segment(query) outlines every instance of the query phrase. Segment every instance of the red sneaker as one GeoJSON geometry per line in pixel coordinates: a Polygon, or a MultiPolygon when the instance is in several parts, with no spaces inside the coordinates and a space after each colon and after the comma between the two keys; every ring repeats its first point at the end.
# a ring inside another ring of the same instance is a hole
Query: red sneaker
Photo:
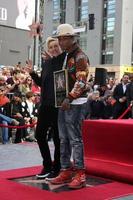
{"type": "Polygon", "coordinates": [[[56,185],[57,184],[62,184],[71,182],[72,178],[73,172],[71,168],[63,170],[61,170],[61,171],[57,177],[54,178],[49,182],[56,185]]]}
{"type": "Polygon", "coordinates": [[[83,170],[77,170],[75,175],[72,180],[68,185],[69,188],[72,189],[79,189],[86,186],[86,180],[85,171],[83,170]]]}

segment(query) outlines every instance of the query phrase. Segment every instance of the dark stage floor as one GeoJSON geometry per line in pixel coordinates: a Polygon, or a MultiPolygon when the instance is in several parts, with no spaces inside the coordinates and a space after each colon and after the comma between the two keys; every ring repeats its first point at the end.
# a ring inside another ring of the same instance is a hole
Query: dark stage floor
{"type": "MultiPolygon", "coordinates": [[[[50,184],[50,182],[45,180],[45,179],[40,180],[36,179],[36,178],[34,175],[33,177],[29,177],[16,179],[13,179],[13,181],[19,182],[19,183],[32,186],[35,187],[37,187],[41,189],[50,191],[55,192],[67,191],[71,190],[67,187],[67,184],[56,185],[50,184]]],[[[91,176],[87,176],[87,187],[91,187],[104,184],[110,183],[113,181],[107,180],[106,180],[102,178],[91,176]]]]}

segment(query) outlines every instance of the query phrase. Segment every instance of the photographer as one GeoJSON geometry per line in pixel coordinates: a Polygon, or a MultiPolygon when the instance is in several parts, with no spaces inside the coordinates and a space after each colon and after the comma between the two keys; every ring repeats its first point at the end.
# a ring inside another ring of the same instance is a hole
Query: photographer
{"type": "Polygon", "coordinates": [[[7,82],[7,84],[8,92],[12,93],[19,92],[20,91],[19,87],[20,83],[20,78],[21,74],[19,70],[14,70],[12,76],[9,78],[8,78],[6,82],[7,82]]]}

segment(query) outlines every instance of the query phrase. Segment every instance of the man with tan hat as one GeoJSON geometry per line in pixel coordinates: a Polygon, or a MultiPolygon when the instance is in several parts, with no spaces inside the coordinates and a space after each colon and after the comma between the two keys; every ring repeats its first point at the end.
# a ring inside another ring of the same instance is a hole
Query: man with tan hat
{"type": "Polygon", "coordinates": [[[66,56],[63,68],[67,69],[68,73],[68,83],[69,91],[68,95],[61,104],[61,108],[59,109],[58,122],[59,134],[60,140],[61,166],[61,170],[58,176],[50,181],[53,184],[59,184],[68,183],[68,187],[74,189],[81,188],[86,185],[85,168],[84,163],[83,144],[81,128],[81,123],[84,118],[84,111],[87,100],[87,96],[86,93],[87,89],[86,85],[88,72],[89,62],[88,58],[84,53],[79,47],[77,43],[77,39],[78,35],[75,34],[74,29],[70,24],[62,24],[57,27],[57,33],[55,37],[57,37],[62,50],[66,52],[66,56]],[[72,151],[73,151],[73,166],[70,160],[72,151]]]}

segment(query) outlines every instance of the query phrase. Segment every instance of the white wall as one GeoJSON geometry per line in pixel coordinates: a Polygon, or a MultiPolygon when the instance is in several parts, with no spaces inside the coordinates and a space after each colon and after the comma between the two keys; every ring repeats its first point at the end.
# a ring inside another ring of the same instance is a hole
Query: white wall
{"type": "Polygon", "coordinates": [[[132,42],[133,26],[133,1],[131,0],[123,0],[122,14],[122,18],[123,20],[122,19],[121,36],[121,43],[120,60],[120,65],[127,64],[127,65],[131,65],[132,53],[132,42]]]}
{"type": "Polygon", "coordinates": [[[89,3],[89,14],[93,14],[94,12],[95,18],[95,26],[94,30],[89,30],[89,25],[88,28],[88,57],[89,55],[91,65],[94,65],[92,66],[99,64],[101,59],[101,47],[102,31],[103,15],[103,1],[101,0],[90,0],[89,3]]]}

